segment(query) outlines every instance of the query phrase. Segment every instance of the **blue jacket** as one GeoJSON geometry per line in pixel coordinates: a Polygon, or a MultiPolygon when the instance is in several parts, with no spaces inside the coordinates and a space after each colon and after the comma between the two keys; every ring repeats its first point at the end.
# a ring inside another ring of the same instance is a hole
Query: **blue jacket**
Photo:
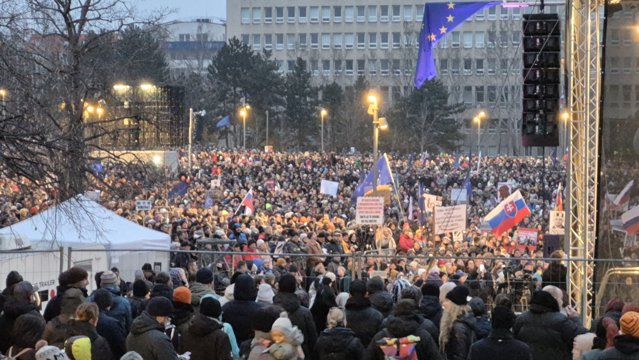
{"type": "MultiPolygon", "coordinates": [[[[108,311],[105,311],[105,314],[119,321],[122,325],[128,334],[130,330],[132,322],[132,313],[129,301],[122,297],[117,287],[106,286],[101,288],[109,290],[113,296],[113,303],[111,307],[108,311]]],[[[86,301],[93,302],[93,293],[86,301]]]]}

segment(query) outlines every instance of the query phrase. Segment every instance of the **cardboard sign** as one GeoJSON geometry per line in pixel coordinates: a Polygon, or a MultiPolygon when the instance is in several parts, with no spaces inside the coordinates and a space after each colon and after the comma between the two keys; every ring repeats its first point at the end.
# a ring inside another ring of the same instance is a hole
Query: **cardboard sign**
{"type": "Polygon", "coordinates": [[[530,228],[518,228],[517,230],[518,244],[528,246],[536,246],[538,233],[536,229],[530,228]]]}
{"type": "Polygon", "coordinates": [[[451,191],[451,195],[450,199],[452,203],[458,203],[456,204],[462,203],[466,203],[467,201],[467,189],[463,188],[452,188],[451,191]]]}
{"type": "Polygon", "coordinates": [[[433,213],[436,206],[442,206],[442,197],[440,196],[433,195],[429,194],[425,194],[423,195],[424,199],[424,202],[425,210],[431,213],[433,213]]]}
{"type": "Polygon", "coordinates": [[[466,217],[467,213],[466,209],[466,205],[455,205],[457,206],[441,207],[435,207],[434,226],[435,230],[435,234],[441,234],[453,232],[463,232],[466,228],[466,217]]]}
{"type": "Polygon", "coordinates": [[[136,211],[148,211],[152,209],[153,208],[152,203],[150,200],[136,200],[136,204],[135,202],[136,207],[136,211]]]}
{"type": "Polygon", "coordinates": [[[321,180],[320,193],[323,194],[329,195],[335,197],[337,197],[339,183],[337,182],[326,180],[321,180]]]}
{"type": "Polygon", "coordinates": [[[510,182],[499,182],[497,186],[497,196],[498,202],[500,202],[504,199],[511,195],[515,189],[514,188],[514,184],[510,182]]]}
{"type": "Polygon", "coordinates": [[[359,225],[383,225],[384,221],[384,198],[380,197],[358,197],[357,200],[355,223],[359,225]]]}
{"type": "Polygon", "coordinates": [[[549,227],[548,234],[555,235],[565,235],[565,211],[550,211],[549,227]]]}

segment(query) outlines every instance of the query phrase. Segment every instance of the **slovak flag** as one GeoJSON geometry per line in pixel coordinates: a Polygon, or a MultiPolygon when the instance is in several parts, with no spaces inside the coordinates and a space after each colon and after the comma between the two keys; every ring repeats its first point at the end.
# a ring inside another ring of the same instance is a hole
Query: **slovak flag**
{"type": "Polygon", "coordinates": [[[639,233],[639,205],[620,215],[623,225],[623,229],[630,235],[639,233]]]}
{"type": "Polygon", "coordinates": [[[492,231],[495,235],[499,235],[517,225],[525,218],[529,216],[531,212],[527,206],[519,190],[517,190],[497,205],[484,219],[492,229],[492,231]]]}
{"type": "Polygon", "coordinates": [[[244,198],[240,204],[240,207],[243,206],[245,207],[244,211],[244,215],[245,215],[249,216],[253,214],[254,210],[254,201],[253,203],[254,198],[253,195],[252,190],[251,188],[247,194],[246,194],[244,198]]]}
{"type": "Polygon", "coordinates": [[[625,186],[622,190],[616,197],[613,202],[614,205],[619,206],[629,202],[630,198],[630,191],[634,184],[634,180],[630,180],[625,186]]]}

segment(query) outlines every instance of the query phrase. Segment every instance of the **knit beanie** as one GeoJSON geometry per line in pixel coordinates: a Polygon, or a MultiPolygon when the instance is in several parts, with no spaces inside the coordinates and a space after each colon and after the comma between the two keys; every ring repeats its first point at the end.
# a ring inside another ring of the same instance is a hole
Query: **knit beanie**
{"type": "Polygon", "coordinates": [[[62,349],[58,348],[59,347],[47,345],[38,350],[35,355],[35,360],[67,360],[68,358],[62,349]]]}
{"type": "Polygon", "coordinates": [[[134,351],[129,351],[120,358],[120,360],[144,360],[141,355],[134,351]]]}
{"type": "Polygon", "coordinates": [[[115,285],[117,280],[117,276],[114,272],[110,271],[106,271],[101,274],[100,279],[100,286],[103,287],[113,285],[115,285]]]}
{"type": "Polygon", "coordinates": [[[58,279],[60,286],[67,286],[72,285],[84,280],[88,279],[88,275],[87,271],[79,267],[73,267],[68,270],[60,274],[58,279]]]}
{"type": "Polygon", "coordinates": [[[639,313],[632,311],[626,313],[621,317],[620,322],[620,329],[624,334],[639,338],[639,313]]]}
{"type": "Polygon", "coordinates": [[[268,284],[260,284],[258,290],[257,297],[257,301],[268,303],[272,303],[273,301],[274,293],[272,287],[268,284]]]}
{"type": "Polygon", "coordinates": [[[284,315],[287,313],[283,313],[278,319],[276,319],[271,328],[271,331],[280,331],[286,336],[290,335],[293,330],[293,326],[289,318],[284,315]]]}
{"type": "Polygon", "coordinates": [[[279,284],[279,290],[280,292],[289,293],[295,293],[297,286],[297,282],[295,278],[292,274],[285,274],[280,277],[279,284]]]}
{"type": "Polygon", "coordinates": [[[209,317],[215,318],[219,318],[222,312],[220,302],[211,296],[206,296],[201,299],[199,310],[202,315],[209,317]]]}
{"type": "Polygon", "coordinates": [[[481,316],[486,314],[486,306],[483,300],[479,297],[473,297],[469,302],[468,304],[473,312],[474,316],[481,316]]]}
{"type": "MultiPolygon", "coordinates": [[[[554,297],[549,293],[545,291],[536,291],[533,295],[531,299],[531,305],[538,305],[551,310],[553,312],[559,312],[559,307],[558,303],[554,297]]],[[[534,307],[532,310],[534,313],[534,307]]]]}
{"type": "Polygon", "coordinates": [[[366,286],[366,282],[363,280],[358,279],[353,281],[352,280],[349,291],[351,295],[356,295],[365,296],[367,291],[366,286]]]}
{"type": "Polygon", "coordinates": [[[439,297],[440,293],[440,291],[439,286],[433,283],[427,282],[422,285],[421,290],[423,296],[432,296],[439,297]]]}
{"type": "Polygon", "coordinates": [[[455,283],[451,282],[446,282],[440,286],[439,291],[440,295],[439,295],[441,304],[445,300],[447,295],[451,290],[457,286],[455,283]]]}
{"type": "Polygon", "coordinates": [[[416,314],[418,309],[416,304],[414,300],[410,299],[402,299],[398,301],[393,310],[393,315],[400,317],[401,316],[411,316],[416,314]]]}
{"type": "Polygon", "coordinates": [[[255,331],[269,332],[271,329],[275,321],[279,318],[281,313],[284,310],[278,306],[272,305],[265,307],[261,308],[255,312],[251,318],[251,329],[255,331]]]}
{"type": "Polygon", "coordinates": [[[191,304],[192,299],[192,295],[190,290],[186,287],[182,286],[176,288],[173,292],[173,300],[174,302],[178,302],[186,304],[191,304]]]}
{"type": "Polygon", "coordinates": [[[455,286],[451,291],[447,293],[446,298],[447,299],[460,306],[467,305],[468,301],[467,298],[469,294],[469,291],[467,287],[463,286],[455,286]]]}
{"type": "Polygon", "coordinates": [[[165,297],[159,296],[151,299],[148,303],[146,309],[150,316],[170,316],[173,312],[173,307],[171,301],[165,297]]]}
{"type": "Polygon", "coordinates": [[[211,284],[213,281],[213,273],[211,269],[205,267],[200,269],[199,269],[196,274],[196,282],[203,284],[211,284]]]}
{"type": "Polygon", "coordinates": [[[492,312],[492,316],[491,325],[493,329],[511,329],[514,324],[516,317],[514,313],[511,309],[501,306],[496,306],[492,312]]]}
{"type": "Polygon", "coordinates": [[[132,286],[133,290],[133,296],[136,297],[141,298],[145,297],[148,292],[149,292],[149,288],[148,288],[145,280],[135,280],[132,286]]]}
{"type": "Polygon", "coordinates": [[[12,271],[7,275],[6,282],[6,288],[10,288],[14,285],[22,281],[23,281],[23,277],[16,271],[12,271]]]}
{"type": "Polygon", "coordinates": [[[61,302],[61,314],[68,315],[74,315],[75,311],[79,305],[85,302],[84,295],[82,291],[76,288],[70,288],[64,292],[61,302]]]}
{"type": "Polygon", "coordinates": [[[65,352],[70,360],[91,360],[91,340],[86,336],[75,336],[68,339],[65,343],[65,352]]]}

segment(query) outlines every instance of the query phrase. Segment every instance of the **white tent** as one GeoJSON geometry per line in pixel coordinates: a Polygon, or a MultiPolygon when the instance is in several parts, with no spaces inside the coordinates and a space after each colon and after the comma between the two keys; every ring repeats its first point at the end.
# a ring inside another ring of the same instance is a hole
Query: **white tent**
{"type": "Polygon", "coordinates": [[[106,249],[115,250],[170,250],[170,235],[143,227],[120,216],[83,196],[78,196],[40,213],[33,217],[8,227],[0,229],[0,239],[17,238],[30,241],[33,249],[54,249],[60,246],[77,247],[96,245],[104,245],[106,249]]]}

